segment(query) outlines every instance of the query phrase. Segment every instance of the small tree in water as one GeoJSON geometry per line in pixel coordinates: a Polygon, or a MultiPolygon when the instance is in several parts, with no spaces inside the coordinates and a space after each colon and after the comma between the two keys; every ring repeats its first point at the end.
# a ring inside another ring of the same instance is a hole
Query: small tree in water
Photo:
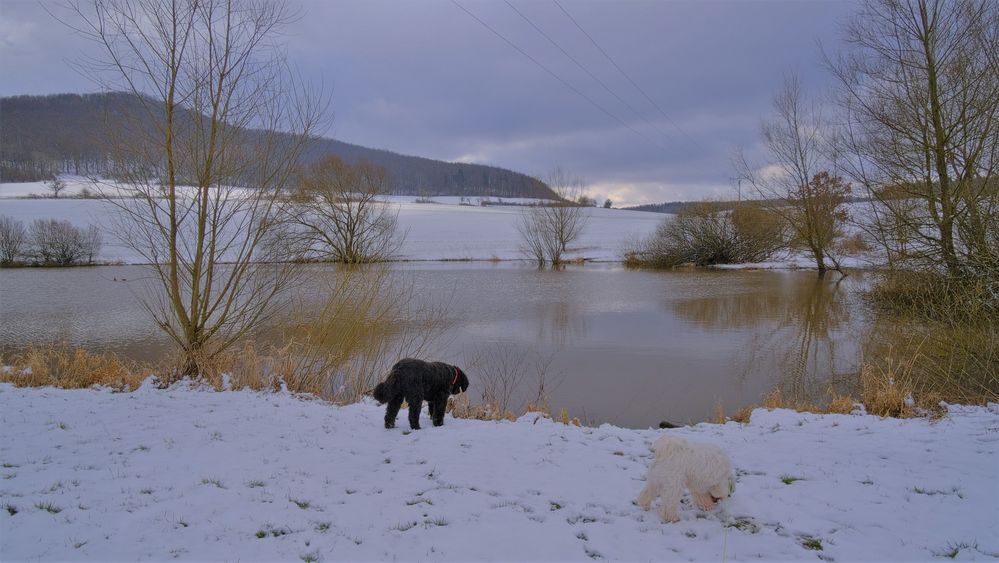
{"type": "Polygon", "coordinates": [[[527,208],[520,217],[517,227],[521,235],[524,252],[536,260],[539,266],[549,263],[553,266],[559,266],[563,264],[568,245],[579,237],[588,219],[585,208],[577,203],[582,195],[583,182],[579,178],[572,176],[564,169],[558,167],[544,179],[559,199],[549,204],[527,208]]]}
{"type": "Polygon", "coordinates": [[[763,123],[761,132],[767,149],[769,160],[766,166],[752,166],[741,153],[736,164],[741,177],[748,180],[761,199],[765,200],[767,208],[787,221],[795,242],[808,249],[813,258],[820,277],[824,275],[830,265],[842,273],[839,262],[833,254],[833,243],[843,233],[841,228],[847,217],[841,206],[850,192],[850,187],[840,178],[823,171],[830,165],[829,152],[829,140],[822,135],[828,128],[817,108],[805,102],[800,83],[796,76],[790,75],[785,79],[782,90],[774,97],[774,116],[763,123]]]}
{"type": "Polygon", "coordinates": [[[290,235],[297,243],[299,251],[304,257],[353,264],[383,261],[395,256],[403,241],[405,233],[399,232],[396,208],[378,198],[391,192],[390,179],[385,169],[363,160],[355,165],[348,164],[338,157],[331,155],[313,164],[304,178],[298,194],[298,203],[289,209],[288,216],[293,228],[290,235]]]}
{"type": "Polygon", "coordinates": [[[851,187],[841,177],[822,171],[812,177],[811,181],[799,188],[790,190],[787,199],[787,204],[780,213],[786,217],[793,234],[792,244],[807,248],[814,259],[820,276],[824,274],[830,264],[837,272],[842,270],[834,253],[829,252],[834,243],[843,233],[843,225],[849,217],[844,205],[851,192],[851,187]]]}

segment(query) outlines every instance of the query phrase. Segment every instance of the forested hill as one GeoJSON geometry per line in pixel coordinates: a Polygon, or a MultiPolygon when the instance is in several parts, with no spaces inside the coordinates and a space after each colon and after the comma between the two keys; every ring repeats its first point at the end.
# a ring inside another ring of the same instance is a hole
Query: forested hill
{"type": "MultiPolygon", "coordinates": [[[[108,131],[127,131],[124,115],[135,115],[140,101],[133,95],[120,93],[78,95],[20,96],[0,98],[0,181],[11,182],[44,180],[57,173],[89,175],[105,173],[109,169],[112,151],[108,131]]],[[[312,139],[303,155],[306,163],[332,153],[351,163],[364,159],[386,168],[392,176],[395,194],[407,194],[512,197],[555,197],[550,189],[543,183],[527,175],[505,169],[483,165],[446,162],[369,148],[325,138],[312,139]]]]}

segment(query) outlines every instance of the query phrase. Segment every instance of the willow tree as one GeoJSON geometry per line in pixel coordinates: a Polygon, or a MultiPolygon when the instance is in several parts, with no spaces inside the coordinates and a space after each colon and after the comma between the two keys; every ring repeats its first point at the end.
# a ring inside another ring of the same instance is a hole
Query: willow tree
{"type": "Polygon", "coordinates": [[[99,46],[100,55],[84,63],[105,88],[134,94],[135,101],[120,108],[127,125],[109,133],[114,147],[114,181],[97,181],[101,194],[119,210],[118,236],[149,264],[156,284],[142,299],[157,324],[180,347],[183,373],[198,373],[205,362],[257,327],[274,312],[274,306],[293,280],[292,268],[275,264],[288,257],[282,252],[279,220],[301,151],[319,123],[323,108],[320,97],[295,81],[279,47],[280,32],[293,16],[283,3],[266,1],[210,0],[97,0],[73,4],[77,30],[99,46]]]}
{"type": "Polygon", "coordinates": [[[953,279],[984,274],[995,279],[999,274],[999,191],[996,166],[999,153],[999,3],[988,0],[867,0],[846,27],[846,52],[829,63],[841,86],[840,101],[846,117],[843,138],[843,164],[857,183],[865,187],[874,201],[875,233],[894,264],[942,273],[953,279]]]}

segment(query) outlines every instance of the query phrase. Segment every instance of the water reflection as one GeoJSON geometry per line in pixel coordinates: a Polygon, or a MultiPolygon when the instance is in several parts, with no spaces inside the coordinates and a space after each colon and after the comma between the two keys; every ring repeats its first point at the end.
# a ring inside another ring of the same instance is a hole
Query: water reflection
{"type": "Polygon", "coordinates": [[[863,278],[829,280],[830,279],[787,277],[771,280],[783,286],[775,288],[749,283],[743,290],[729,294],[668,301],[664,304],[669,310],[707,330],[725,332],[737,331],[750,334],[746,344],[740,351],[738,379],[742,380],[767,369],[777,369],[777,384],[785,396],[793,399],[816,400],[824,396],[830,384],[839,385],[844,377],[855,375],[860,352],[857,336],[858,328],[866,324],[867,319],[856,300],[858,284],[863,284],[863,278]]]}

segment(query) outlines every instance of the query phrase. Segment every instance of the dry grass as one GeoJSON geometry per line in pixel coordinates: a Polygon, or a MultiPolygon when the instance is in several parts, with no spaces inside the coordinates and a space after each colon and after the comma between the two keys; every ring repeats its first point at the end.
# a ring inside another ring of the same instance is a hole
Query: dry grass
{"type": "Polygon", "coordinates": [[[242,389],[275,390],[284,387],[293,392],[310,394],[340,404],[356,402],[366,395],[400,357],[423,356],[448,327],[446,305],[420,305],[411,282],[394,274],[383,264],[361,267],[341,267],[321,290],[321,302],[304,301],[296,306],[284,320],[282,333],[271,339],[286,342],[281,346],[246,342],[201,363],[203,379],[216,388],[242,389]]]}
{"type": "Polygon", "coordinates": [[[823,412],[823,409],[815,403],[807,400],[784,393],[782,389],[778,386],[763,397],[763,407],[768,409],[783,408],[789,409],[801,412],[810,412],[814,413],[823,412]]]}
{"type": "Polygon", "coordinates": [[[742,424],[749,423],[754,406],[748,406],[740,409],[735,412],[730,419],[734,421],[742,424]]]}
{"type": "Polygon", "coordinates": [[[779,385],[764,396],[760,405],[753,405],[742,408],[731,417],[726,417],[720,403],[716,406],[713,421],[717,423],[732,421],[748,424],[752,412],[755,408],[784,409],[821,414],[849,414],[862,407],[867,413],[883,417],[902,418],[925,417],[936,419],[947,413],[941,404],[945,399],[939,392],[917,386],[913,373],[920,360],[918,354],[910,357],[907,361],[898,361],[889,354],[881,361],[865,364],[859,374],[858,389],[860,399],[839,393],[830,386],[827,390],[827,400],[821,403],[810,401],[784,393],[779,385]]]}
{"type": "Polygon", "coordinates": [[[512,421],[517,419],[516,415],[511,411],[501,409],[497,404],[481,403],[472,403],[467,393],[450,400],[447,409],[455,418],[482,420],[507,420],[512,421]]]}
{"type": "MultiPolygon", "coordinates": [[[[387,268],[375,266],[367,268],[341,268],[321,293],[321,303],[302,303],[285,321],[286,331],[268,339],[286,342],[282,347],[247,340],[222,352],[208,352],[197,360],[201,381],[217,389],[277,390],[285,387],[292,392],[307,393],[338,403],[355,402],[365,395],[384,374],[389,366],[401,357],[425,355],[428,346],[446,330],[446,306],[417,306],[412,283],[393,275],[387,268]]],[[[95,353],[63,346],[36,346],[0,360],[12,369],[0,374],[0,380],[24,386],[51,385],[64,388],[80,388],[99,384],[122,390],[135,389],[145,377],[154,373],[162,382],[173,382],[181,375],[177,367],[185,363],[181,354],[166,358],[154,366],[142,366],[109,352],[95,353]]]]}
{"type": "Polygon", "coordinates": [[[69,389],[89,388],[95,385],[106,386],[118,391],[127,391],[136,389],[146,377],[154,373],[153,369],[125,359],[109,351],[95,353],[64,345],[32,346],[21,352],[0,358],[0,364],[10,368],[0,371],[0,381],[26,387],[52,386],[69,389]]]}
{"type": "MultiPolygon", "coordinates": [[[[506,420],[515,421],[518,417],[513,411],[500,409],[497,404],[481,403],[472,403],[467,393],[449,401],[448,411],[456,418],[492,421],[506,420]]],[[[537,413],[566,425],[583,426],[578,417],[571,417],[565,408],[561,408],[557,417],[553,416],[550,408],[547,402],[539,403],[530,402],[524,409],[523,414],[537,413]]]]}
{"type": "Polygon", "coordinates": [[[829,391],[830,399],[828,404],[826,407],[826,412],[836,414],[849,414],[858,409],[858,403],[854,398],[847,395],[843,395],[836,393],[830,386],[829,391]]]}
{"type": "Polygon", "coordinates": [[[908,360],[897,360],[890,353],[881,361],[863,366],[860,376],[860,383],[862,402],[869,413],[886,417],[906,418],[921,416],[929,416],[936,419],[946,413],[941,406],[942,396],[939,392],[929,388],[917,385],[917,380],[914,376],[915,367],[922,361],[919,353],[911,355],[908,360]]]}

